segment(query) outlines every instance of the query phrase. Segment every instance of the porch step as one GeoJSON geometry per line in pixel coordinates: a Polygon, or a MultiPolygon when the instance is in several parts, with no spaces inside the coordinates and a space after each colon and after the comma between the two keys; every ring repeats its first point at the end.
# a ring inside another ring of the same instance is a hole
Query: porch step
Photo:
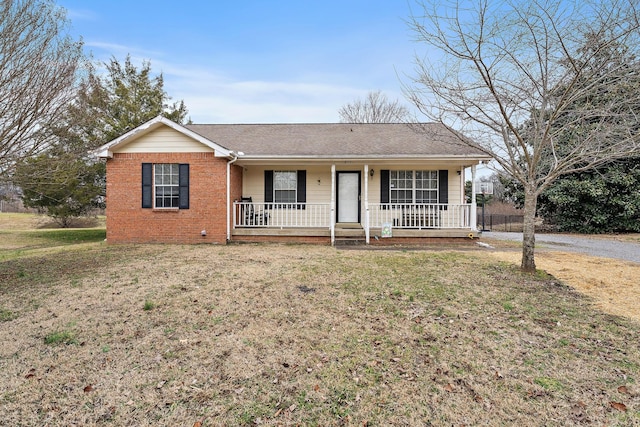
{"type": "Polygon", "coordinates": [[[365,239],[365,235],[364,230],[340,230],[336,229],[335,231],[335,235],[336,239],[365,239]]]}
{"type": "Polygon", "coordinates": [[[356,224],[349,226],[345,227],[344,224],[338,224],[335,229],[335,235],[337,239],[359,239],[357,238],[364,239],[365,237],[365,232],[360,224],[356,224]]]}
{"type": "Polygon", "coordinates": [[[365,245],[366,243],[365,231],[359,223],[340,223],[336,224],[334,245],[337,247],[344,246],[354,246],[365,245]]]}
{"type": "Polygon", "coordinates": [[[336,237],[334,243],[335,247],[346,246],[356,246],[365,245],[367,240],[363,237],[357,236],[359,237],[339,237],[341,238],[336,237]]]}

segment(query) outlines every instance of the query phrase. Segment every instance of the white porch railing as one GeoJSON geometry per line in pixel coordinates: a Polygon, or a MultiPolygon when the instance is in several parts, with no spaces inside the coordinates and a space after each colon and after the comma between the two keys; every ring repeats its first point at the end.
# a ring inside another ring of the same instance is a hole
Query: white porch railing
{"type": "Polygon", "coordinates": [[[309,228],[330,228],[330,203],[266,203],[244,202],[234,202],[234,227],[245,227],[278,228],[288,227],[309,228]]]}
{"type": "Polygon", "coordinates": [[[381,227],[385,224],[391,224],[392,228],[409,229],[423,229],[470,228],[470,212],[471,208],[470,204],[369,204],[369,219],[371,228],[376,228],[381,227]]]}
{"type": "MultiPolygon", "coordinates": [[[[387,223],[397,229],[466,229],[471,227],[471,204],[369,204],[369,228],[380,228],[387,223]]],[[[234,202],[233,217],[233,227],[286,228],[329,228],[331,224],[330,209],[330,203],[295,203],[291,204],[273,203],[234,202]]]]}

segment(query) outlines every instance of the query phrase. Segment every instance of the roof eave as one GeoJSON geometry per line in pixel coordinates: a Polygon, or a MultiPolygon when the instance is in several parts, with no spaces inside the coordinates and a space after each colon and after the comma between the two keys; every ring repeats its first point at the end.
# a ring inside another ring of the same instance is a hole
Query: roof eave
{"type": "Polygon", "coordinates": [[[274,155],[242,155],[238,157],[238,163],[251,163],[256,164],[260,163],[273,162],[289,163],[300,162],[309,162],[316,163],[346,161],[375,162],[376,163],[392,161],[403,162],[422,162],[426,161],[433,162],[449,162],[478,164],[482,162],[490,161],[493,157],[483,154],[447,155],[424,155],[420,156],[414,155],[399,155],[379,155],[375,156],[369,155],[337,155],[333,156],[301,155],[292,156],[274,155]]]}

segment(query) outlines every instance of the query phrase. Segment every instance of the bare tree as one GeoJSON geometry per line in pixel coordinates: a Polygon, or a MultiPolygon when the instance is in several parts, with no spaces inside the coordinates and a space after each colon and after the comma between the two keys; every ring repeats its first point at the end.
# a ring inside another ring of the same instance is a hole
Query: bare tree
{"type": "Polygon", "coordinates": [[[369,92],[367,96],[364,100],[356,99],[353,103],[349,103],[339,108],[340,122],[345,123],[395,123],[404,121],[408,116],[409,113],[406,107],[400,104],[398,100],[392,101],[388,100],[387,96],[378,91],[374,92],[369,92]]]}
{"type": "Polygon", "coordinates": [[[430,119],[444,124],[459,137],[460,142],[477,148],[492,156],[501,168],[523,186],[525,195],[525,219],[521,268],[525,271],[535,271],[535,218],[537,198],[558,176],[591,168],[638,151],[638,113],[640,109],[640,91],[624,91],[625,82],[631,77],[637,78],[639,68],[635,54],[639,45],[639,19],[636,0],[591,0],[564,2],[552,0],[509,0],[502,2],[479,0],[472,6],[460,0],[446,9],[439,0],[428,0],[420,4],[422,17],[416,14],[409,21],[419,41],[429,46],[429,56],[416,59],[416,75],[411,83],[405,85],[405,91],[416,106],[430,119]],[[604,94],[619,94],[605,102],[587,102],[604,94]]]}
{"type": "Polygon", "coordinates": [[[65,11],[48,0],[5,0],[0,3],[0,177],[4,177],[8,170],[15,162],[38,152],[48,144],[50,136],[44,129],[50,124],[56,121],[65,105],[73,94],[73,89],[83,56],[81,42],[73,41],[66,31],[67,22],[65,11]]]}

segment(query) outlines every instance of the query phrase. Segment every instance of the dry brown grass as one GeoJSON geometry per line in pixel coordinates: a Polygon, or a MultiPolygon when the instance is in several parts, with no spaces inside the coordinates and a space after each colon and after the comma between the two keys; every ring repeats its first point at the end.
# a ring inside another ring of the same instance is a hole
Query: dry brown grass
{"type": "MultiPolygon", "coordinates": [[[[46,215],[36,214],[12,213],[0,212],[0,230],[23,230],[60,228],[59,224],[46,215]]],[[[88,217],[78,218],[71,220],[71,228],[105,227],[105,216],[98,216],[96,217],[88,217]]]]}
{"type": "MultiPolygon", "coordinates": [[[[539,251],[536,256],[536,263],[539,268],[554,276],[580,292],[592,298],[596,307],[608,313],[633,318],[640,323],[640,264],[636,263],[556,251],[539,251]]],[[[521,254],[517,252],[494,251],[490,254],[498,259],[516,264],[520,263],[521,254]]]]}
{"type": "Polygon", "coordinates": [[[508,263],[478,258],[474,252],[436,251],[340,251],[327,247],[290,245],[172,246],[108,246],[101,243],[51,247],[49,252],[17,254],[14,247],[4,259],[0,241],[0,375],[0,425],[124,425],[149,426],[298,425],[494,426],[511,425],[640,425],[640,336],[637,322],[594,309],[593,301],[547,275],[525,276],[508,263]]]}

